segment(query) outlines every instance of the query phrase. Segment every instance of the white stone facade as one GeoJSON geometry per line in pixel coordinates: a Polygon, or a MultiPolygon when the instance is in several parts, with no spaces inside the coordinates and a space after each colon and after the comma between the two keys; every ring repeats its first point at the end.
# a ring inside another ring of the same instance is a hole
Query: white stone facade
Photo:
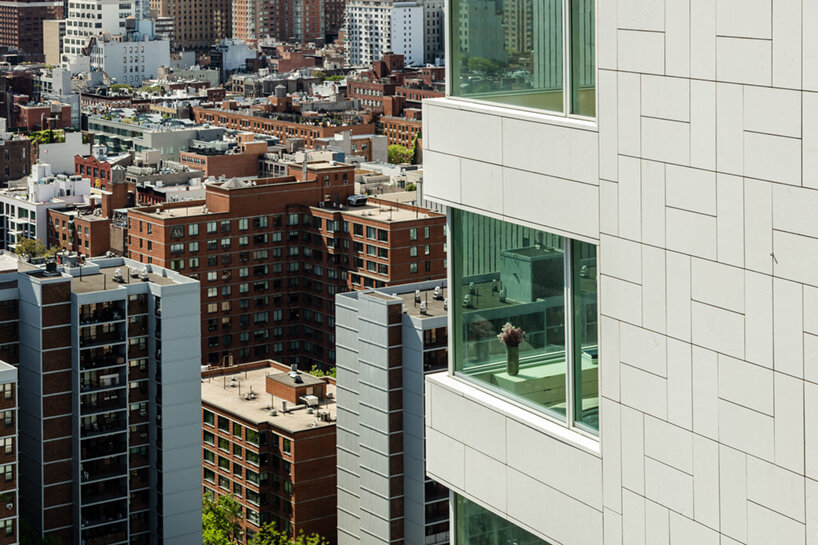
{"type": "Polygon", "coordinates": [[[426,407],[427,465],[430,475],[462,495],[555,545],[818,544],[818,195],[818,4],[805,0],[609,0],[597,2],[597,118],[589,121],[449,98],[424,102],[424,195],[447,205],[598,244],[600,332],[600,440],[573,432],[527,408],[448,373],[427,378],[426,407]]]}

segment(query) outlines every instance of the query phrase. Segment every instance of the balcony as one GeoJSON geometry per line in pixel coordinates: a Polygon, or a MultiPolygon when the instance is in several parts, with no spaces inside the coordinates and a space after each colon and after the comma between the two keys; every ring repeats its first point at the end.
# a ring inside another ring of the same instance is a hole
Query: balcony
{"type": "Polygon", "coordinates": [[[113,545],[123,543],[127,543],[127,528],[124,521],[115,521],[111,524],[104,526],[99,526],[95,528],[90,528],[90,521],[88,530],[83,522],[82,541],[85,545],[113,545]]]}
{"type": "Polygon", "coordinates": [[[113,368],[109,369],[103,369],[85,372],[81,373],[81,380],[80,387],[82,393],[99,392],[123,387],[125,383],[124,374],[120,369],[113,368]]]}
{"type": "MultiPolygon", "coordinates": [[[[90,544],[91,537],[99,537],[104,539],[107,535],[113,538],[119,533],[121,527],[124,536],[126,529],[124,522],[127,511],[126,498],[105,504],[83,507],[82,512],[81,525],[83,537],[88,539],[90,544]],[[92,529],[96,529],[101,530],[98,532],[85,532],[92,529]]],[[[110,545],[118,541],[109,540],[107,541],[99,541],[100,544],[110,545]]]]}
{"type": "Polygon", "coordinates": [[[93,439],[87,439],[82,441],[81,448],[81,456],[83,460],[88,461],[94,459],[100,459],[114,455],[125,455],[127,448],[124,432],[120,437],[108,437],[93,439]]]}
{"type": "Polygon", "coordinates": [[[108,413],[125,410],[125,402],[124,395],[120,395],[115,391],[111,391],[103,394],[89,393],[91,394],[83,394],[81,398],[81,414],[84,416],[103,413],[108,413]]]}
{"type": "Polygon", "coordinates": [[[105,346],[119,343],[123,343],[126,339],[124,328],[117,328],[113,331],[103,332],[100,326],[92,326],[81,329],[80,337],[80,348],[89,348],[105,346]]]}
{"type": "Polygon", "coordinates": [[[90,484],[83,484],[81,488],[81,504],[85,506],[100,504],[127,498],[127,483],[123,475],[119,479],[95,482],[90,484]]]}
{"type": "Polygon", "coordinates": [[[127,469],[124,452],[116,456],[110,456],[89,461],[83,461],[80,466],[80,475],[82,483],[91,483],[97,481],[102,481],[118,477],[124,477],[127,469]]]}
{"type": "Polygon", "coordinates": [[[101,369],[125,364],[125,356],[120,347],[113,349],[100,348],[82,349],[80,356],[80,364],[81,370],[101,369]]]}
{"type": "Polygon", "coordinates": [[[106,418],[92,416],[90,417],[83,417],[81,420],[82,438],[91,438],[114,434],[125,430],[125,425],[124,418],[120,418],[119,414],[115,414],[106,418]]]}
{"type": "Polygon", "coordinates": [[[123,306],[119,303],[107,303],[100,303],[85,305],[81,307],[79,316],[80,324],[82,327],[93,325],[123,320],[125,316],[123,306]]]}

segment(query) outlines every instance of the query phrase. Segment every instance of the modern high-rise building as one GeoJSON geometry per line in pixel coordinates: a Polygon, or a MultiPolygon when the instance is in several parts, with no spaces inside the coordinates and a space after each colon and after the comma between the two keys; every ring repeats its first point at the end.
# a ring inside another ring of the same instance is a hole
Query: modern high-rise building
{"type": "Polygon", "coordinates": [[[232,37],[247,41],[256,41],[267,37],[282,41],[304,43],[323,40],[325,36],[325,0],[290,0],[279,2],[270,2],[266,0],[236,0],[232,5],[232,37]]]}
{"type": "Polygon", "coordinates": [[[434,62],[434,57],[442,56],[442,51],[435,49],[436,37],[442,41],[442,29],[443,18],[435,15],[441,13],[442,7],[438,0],[432,0],[427,7],[422,0],[397,2],[390,0],[351,0],[346,4],[345,23],[347,38],[347,63],[359,66],[370,65],[387,53],[392,52],[403,55],[407,65],[421,65],[434,62]]]}
{"type": "Polygon", "coordinates": [[[394,3],[390,14],[391,48],[393,53],[403,55],[405,64],[409,66],[422,66],[424,62],[424,51],[425,47],[424,34],[425,24],[423,4],[418,2],[403,1],[394,3]]]}
{"type": "Polygon", "coordinates": [[[63,18],[63,0],[50,0],[30,2],[22,0],[11,0],[0,5],[0,46],[13,47],[36,58],[43,59],[44,47],[44,33],[43,24],[45,20],[59,19],[63,18]]]}
{"type": "MultiPolygon", "coordinates": [[[[135,16],[134,4],[130,1],[122,2],[118,0],[91,0],[84,2],[69,0],[66,18],[66,28],[62,52],[64,61],[76,61],[79,56],[87,56],[90,38],[105,33],[114,35],[126,33],[126,18],[135,16]]],[[[61,17],[50,17],[50,19],[58,19],[61,17]]]]}
{"type": "MultiPolygon", "coordinates": [[[[175,34],[172,42],[175,49],[187,50],[191,49],[200,50],[206,50],[212,47],[222,39],[231,37],[231,21],[232,3],[227,0],[149,0],[151,13],[158,17],[168,17],[173,18],[173,27],[175,34]]],[[[162,24],[166,28],[168,24],[162,24]]]]}
{"type": "MultiPolygon", "coordinates": [[[[2,420],[0,424],[0,489],[0,543],[7,545],[15,545],[19,542],[20,536],[18,517],[19,496],[18,491],[19,466],[18,453],[18,408],[19,404],[18,393],[18,371],[16,367],[0,360],[0,416],[2,420]]],[[[1,335],[7,340],[16,333],[16,323],[12,322],[8,324],[0,324],[4,331],[1,335]]]]}
{"type": "Polygon", "coordinates": [[[343,163],[320,161],[290,165],[290,176],[205,183],[206,199],[129,209],[128,255],[142,263],[154,263],[197,278],[201,283],[201,351],[204,362],[214,364],[229,360],[242,363],[271,357],[286,364],[297,364],[304,370],[316,365],[325,369],[335,365],[335,293],[444,277],[445,273],[444,216],[421,208],[373,200],[359,206],[350,206],[347,198],[353,194],[354,167],[343,163]]]}
{"type": "Polygon", "coordinates": [[[675,3],[660,0],[604,2],[534,0],[534,45],[529,53],[474,59],[471,45],[485,36],[504,35],[502,5],[471,10],[485,0],[454,0],[450,5],[448,98],[424,101],[424,195],[449,208],[449,370],[426,377],[426,462],[429,475],[452,490],[452,536],[455,543],[598,544],[606,545],[812,543],[818,523],[818,365],[815,358],[818,335],[818,231],[815,223],[818,122],[818,59],[814,54],[818,12],[772,0],[675,3]]]}
{"type": "Polygon", "coordinates": [[[443,545],[449,543],[449,490],[426,476],[424,445],[424,375],[444,369],[448,363],[446,282],[433,281],[341,294],[336,297],[338,448],[338,545],[383,544],[412,544],[443,545]]]}
{"type": "Polygon", "coordinates": [[[14,296],[0,307],[18,313],[20,397],[20,514],[38,535],[52,536],[72,545],[155,544],[186,544],[201,542],[199,407],[200,358],[197,339],[199,287],[196,281],[167,270],[121,258],[100,258],[58,268],[52,263],[41,267],[22,263],[8,285],[14,296]]]}

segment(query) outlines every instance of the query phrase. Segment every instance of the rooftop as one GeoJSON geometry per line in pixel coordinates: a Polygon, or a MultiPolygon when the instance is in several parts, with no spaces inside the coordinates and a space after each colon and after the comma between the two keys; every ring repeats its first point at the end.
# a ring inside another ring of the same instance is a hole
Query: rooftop
{"type": "MultiPolygon", "coordinates": [[[[135,267],[123,266],[112,266],[105,268],[98,268],[96,273],[84,271],[85,267],[77,267],[69,270],[69,274],[73,276],[72,283],[72,291],[75,293],[86,293],[117,289],[124,284],[145,282],[140,277],[141,273],[141,269],[135,267]],[[116,270],[120,270],[125,283],[119,283],[114,280],[116,270]],[[136,278],[132,277],[133,272],[137,274],[136,278]]],[[[159,285],[171,285],[176,283],[172,278],[152,273],[147,273],[147,281],[159,285]]]]}
{"type": "MultiPolygon", "coordinates": [[[[291,380],[288,373],[269,367],[248,371],[240,371],[230,374],[202,379],[202,401],[238,416],[257,425],[267,422],[271,425],[290,433],[302,431],[315,427],[329,427],[335,425],[336,410],[335,395],[336,390],[333,384],[327,384],[327,393],[332,394],[333,399],[326,398],[321,401],[313,414],[309,414],[305,408],[282,412],[282,400],[266,392],[266,377],[271,374],[279,381],[291,380]],[[322,421],[318,417],[318,411],[330,411],[331,422],[322,421]],[[252,391],[256,396],[252,399],[245,399],[243,395],[252,391]],[[276,416],[270,416],[270,406],[278,411],[276,416]],[[231,387],[231,378],[236,378],[235,384],[231,387]]],[[[324,380],[305,373],[300,374],[306,385],[308,380],[314,380],[316,384],[324,380]]]]}
{"type": "Polygon", "coordinates": [[[376,221],[395,222],[410,221],[420,219],[427,219],[433,217],[443,217],[439,215],[430,213],[427,209],[417,208],[417,211],[397,207],[389,203],[380,203],[370,198],[367,204],[362,206],[345,206],[344,213],[349,216],[358,217],[365,219],[371,219],[376,221]]]}
{"type": "Polygon", "coordinates": [[[448,289],[442,285],[445,283],[441,280],[441,294],[439,299],[435,298],[434,288],[424,290],[420,290],[420,296],[421,302],[426,302],[426,312],[422,314],[420,311],[421,304],[416,302],[414,292],[409,292],[394,295],[402,299],[405,311],[408,315],[419,318],[428,318],[440,316],[445,316],[449,313],[444,307],[444,302],[448,295],[448,289]]]}

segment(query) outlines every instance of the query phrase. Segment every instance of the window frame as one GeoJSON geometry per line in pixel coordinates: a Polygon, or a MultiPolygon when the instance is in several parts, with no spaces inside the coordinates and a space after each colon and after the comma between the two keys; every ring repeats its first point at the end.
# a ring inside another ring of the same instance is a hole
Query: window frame
{"type": "MultiPolygon", "coordinates": [[[[565,414],[563,419],[546,407],[527,400],[501,388],[492,386],[462,370],[458,369],[458,344],[462,342],[454,335],[450,334],[448,374],[498,398],[534,413],[564,428],[598,442],[600,438],[601,428],[601,405],[597,407],[599,423],[596,430],[584,424],[578,419],[576,406],[577,386],[575,382],[575,340],[574,327],[575,321],[574,306],[575,292],[573,284],[574,243],[581,242],[595,246],[597,311],[596,334],[598,348],[601,337],[600,329],[601,321],[599,311],[601,282],[599,261],[600,257],[600,243],[570,238],[559,234],[563,240],[563,252],[564,312],[563,325],[565,340],[565,414]]],[[[452,213],[447,216],[447,231],[451,233],[456,232],[452,223],[454,214],[472,214],[492,219],[496,218],[460,209],[450,209],[452,213]]],[[[455,263],[451,263],[450,296],[456,299],[460,291],[453,288],[460,280],[454,276],[459,268],[455,263]]],[[[459,306],[449,311],[451,331],[456,331],[458,326],[455,320],[455,312],[460,311],[459,306]]],[[[448,259],[453,260],[457,258],[456,242],[452,244],[448,259]]],[[[602,378],[597,358],[597,389],[602,378]]],[[[511,224],[504,220],[496,220],[511,224]]],[[[542,229],[534,228],[541,231],[548,232],[542,229]]],[[[600,401],[602,396],[598,393],[600,401]]]]}
{"type": "Polygon", "coordinates": [[[448,24],[444,24],[444,43],[446,76],[445,81],[445,91],[447,99],[471,103],[484,106],[499,107],[504,109],[550,116],[556,119],[571,121],[591,122],[597,126],[599,115],[599,94],[598,90],[599,56],[599,21],[598,6],[595,6],[594,21],[594,64],[595,80],[594,84],[595,94],[595,116],[585,116],[571,113],[573,91],[572,87],[571,38],[571,0],[562,0],[562,18],[563,96],[563,108],[561,112],[501,102],[496,102],[479,98],[460,96],[452,93],[455,80],[452,64],[453,60],[452,41],[455,36],[459,36],[456,27],[459,17],[453,14],[454,5],[450,2],[443,8],[447,10],[448,24]]]}

